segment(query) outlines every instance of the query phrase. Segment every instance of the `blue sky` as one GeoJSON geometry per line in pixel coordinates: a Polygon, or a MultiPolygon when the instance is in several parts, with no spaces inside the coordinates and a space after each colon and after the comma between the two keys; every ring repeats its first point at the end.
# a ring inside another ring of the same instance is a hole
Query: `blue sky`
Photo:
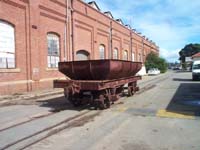
{"type": "MultiPolygon", "coordinates": [[[[95,0],[102,11],[111,11],[115,19],[120,18],[127,24],[131,24],[132,28],[136,29],[144,35],[155,42],[160,48],[160,55],[169,61],[173,62],[178,60],[178,53],[186,44],[191,43],[200,43],[200,0],[134,0],[130,1],[126,0],[95,0]]],[[[88,0],[85,1],[88,2],[88,0]]]]}

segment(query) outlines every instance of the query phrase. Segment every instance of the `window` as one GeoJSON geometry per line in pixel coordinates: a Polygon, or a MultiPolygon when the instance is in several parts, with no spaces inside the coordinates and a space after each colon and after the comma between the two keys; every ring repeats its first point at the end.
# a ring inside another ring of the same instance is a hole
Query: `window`
{"type": "Polygon", "coordinates": [[[118,59],[118,49],[116,48],[114,48],[113,55],[113,59],[118,59]]]}
{"type": "Polygon", "coordinates": [[[135,54],[136,53],[132,52],[132,61],[135,61],[135,54]]]}
{"type": "Polygon", "coordinates": [[[141,59],[143,58],[142,49],[139,49],[138,60],[140,62],[144,61],[141,59]]]}
{"type": "Polygon", "coordinates": [[[0,21],[0,68],[3,69],[15,68],[15,38],[14,27],[10,24],[6,22],[2,21],[0,21]]]}
{"type": "Polygon", "coordinates": [[[77,61],[78,60],[82,60],[80,61],[85,60],[89,60],[90,58],[90,54],[85,50],[79,50],[76,54],[77,61]]]}
{"type": "Polygon", "coordinates": [[[128,60],[128,52],[129,51],[125,50],[124,49],[123,60],[128,60]]]}
{"type": "Polygon", "coordinates": [[[99,48],[99,53],[100,59],[105,59],[105,46],[104,45],[100,45],[99,48]]]}
{"type": "Polygon", "coordinates": [[[139,52],[139,58],[138,56],[139,62],[142,62],[142,56],[139,52]]]}
{"type": "Polygon", "coordinates": [[[49,33],[47,34],[48,50],[48,57],[47,55],[48,59],[47,57],[48,63],[48,67],[50,68],[54,68],[58,67],[59,57],[60,46],[59,45],[59,36],[55,34],[51,33],[49,33]]]}

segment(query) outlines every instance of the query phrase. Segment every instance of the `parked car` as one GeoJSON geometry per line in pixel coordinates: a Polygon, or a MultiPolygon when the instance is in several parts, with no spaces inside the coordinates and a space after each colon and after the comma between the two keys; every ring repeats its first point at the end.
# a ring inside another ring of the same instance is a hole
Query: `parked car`
{"type": "Polygon", "coordinates": [[[197,80],[200,79],[200,61],[195,61],[193,62],[192,71],[192,78],[193,80],[197,80]]]}
{"type": "Polygon", "coordinates": [[[148,70],[148,75],[156,75],[160,74],[160,70],[157,68],[153,68],[148,70]]]}
{"type": "Polygon", "coordinates": [[[173,70],[181,70],[180,67],[174,67],[173,70]]]}

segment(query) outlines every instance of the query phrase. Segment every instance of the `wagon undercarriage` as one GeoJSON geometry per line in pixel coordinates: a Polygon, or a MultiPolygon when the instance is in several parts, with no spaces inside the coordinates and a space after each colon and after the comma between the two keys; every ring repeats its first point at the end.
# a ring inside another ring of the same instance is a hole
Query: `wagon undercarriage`
{"type": "Polygon", "coordinates": [[[64,88],[64,94],[67,99],[75,106],[79,106],[83,104],[90,104],[90,105],[95,107],[95,109],[104,109],[109,108],[111,104],[112,104],[120,98],[120,96],[125,95],[131,96],[140,89],[137,86],[137,80],[139,80],[142,78],[139,76],[133,76],[131,77],[123,78],[112,80],[87,80],[55,80],[54,83],[54,87],[57,88],[64,88]]]}

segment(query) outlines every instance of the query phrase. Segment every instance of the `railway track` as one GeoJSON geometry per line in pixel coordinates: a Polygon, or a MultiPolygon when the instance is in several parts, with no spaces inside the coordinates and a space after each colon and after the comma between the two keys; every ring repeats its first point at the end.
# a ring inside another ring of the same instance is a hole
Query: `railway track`
{"type": "Polygon", "coordinates": [[[48,127],[35,133],[17,140],[6,145],[1,148],[0,150],[4,150],[12,148],[13,149],[22,150],[27,148],[34,144],[35,144],[59,132],[68,128],[76,127],[81,126],[90,121],[95,117],[99,115],[101,111],[95,111],[85,110],[77,115],[70,117],[59,122],[54,125],[48,127]],[[35,140],[32,140],[33,139],[35,140]]]}
{"type": "MultiPolygon", "coordinates": [[[[56,108],[58,109],[49,112],[45,114],[39,114],[39,115],[37,114],[31,115],[29,118],[25,119],[24,120],[17,123],[15,123],[11,125],[1,128],[0,129],[0,133],[2,132],[18,126],[34,121],[40,119],[47,117],[49,117],[58,113],[66,109],[60,108],[56,108]]],[[[86,108],[86,106],[82,106],[84,107],[79,108],[79,110],[82,110],[86,108]]],[[[69,106],[72,107],[74,106],[69,106]]]]}
{"type": "Polygon", "coordinates": [[[143,87],[141,88],[140,89],[136,94],[138,95],[143,93],[157,86],[155,85],[160,82],[162,82],[166,80],[171,76],[169,74],[168,76],[164,76],[157,78],[151,79],[153,80],[146,81],[145,83],[141,83],[138,85],[143,87]]]}
{"type": "Polygon", "coordinates": [[[1,132],[5,131],[12,128],[22,125],[26,123],[28,123],[37,119],[39,119],[53,115],[58,112],[52,112],[54,113],[49,113],[42,115],[38,117],[33,117],[20,122],[15,124],[13,124],[4,128],[1,128],[0,131],[1,132]]]}
{"type": "Polygon", "coordinates": [[[167,79],[171,76],[171,72],[170,74],[161,76],[157,76],[157,77],[150,80],[149,80],[139,83],[139,86],[143,85],[147,86],[145,85],[156,84],[158,82],[163,81],[167,79]]]}

